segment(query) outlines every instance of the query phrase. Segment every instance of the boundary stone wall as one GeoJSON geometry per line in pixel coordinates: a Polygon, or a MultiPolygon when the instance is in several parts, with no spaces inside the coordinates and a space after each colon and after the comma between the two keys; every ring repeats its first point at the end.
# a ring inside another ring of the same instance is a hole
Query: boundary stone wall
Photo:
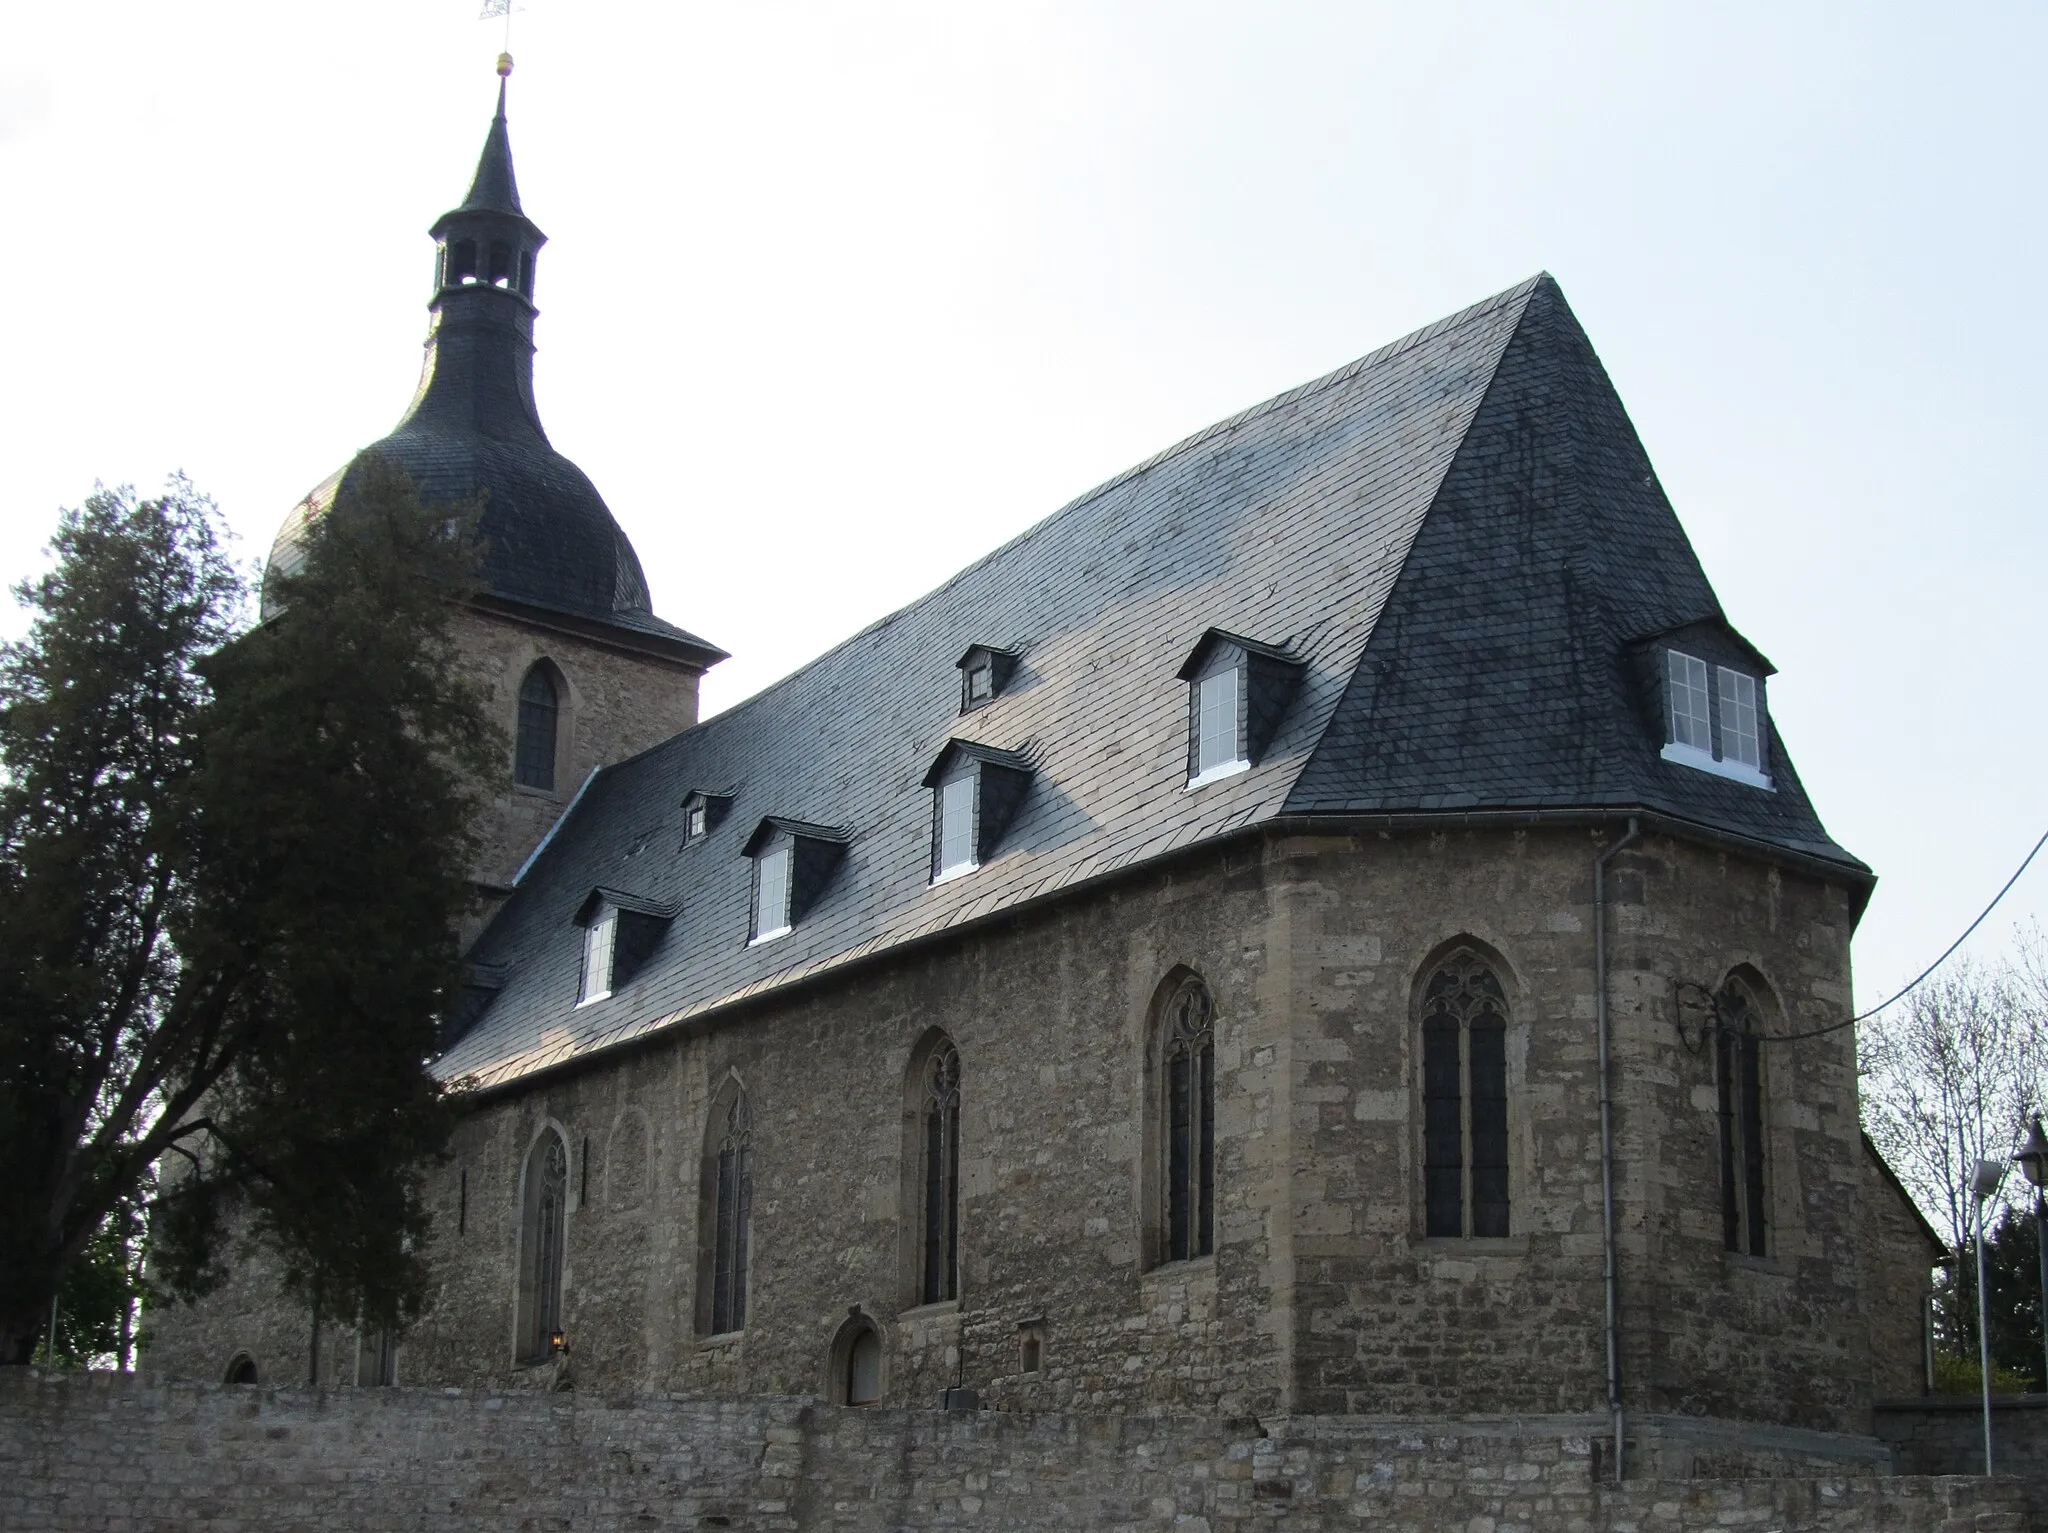
{"type": "MultiPolygon", "coordinates": [[[[1884,1399],[1876,1402],[1874,1432],[1891,1447],[1897,1467],[1914,1474],[1981,1475],[1983,1471],[1982,1399],[1973,1395],[1884,1399]]],[[[1994,1466],[1999,1475],[2024,1478],[2048,1492],[2048,1396],[1993,1397],[1992,1426],[1994,1466]]]]}
{"type": "Polygon", "coordinates": [[[123,1375],[53,1375],[0,1369],[0,1525],[15,1533],[325,1530],[376,1533],[460,1533],[519,1529],[625,1533],[664,1529],[809,1530],[854,1533],[966,1529],[1059,1533],[1214,1533],[1261,1528],[1388,1533],[1700,1533],[1733,1527],[1826,1533],[2018,1533],[2029,1525],[2024,1484],[2015,1480],[1841,1474],[1809,1478],[1595,1481],[1596,1417],[1527,1417],[1478,1421],[1297,1418],[1289,1421],[842,1409],[786,1398],[733,1401],[380,1389],[309,1390],[162,1384],[123,1375]]]}

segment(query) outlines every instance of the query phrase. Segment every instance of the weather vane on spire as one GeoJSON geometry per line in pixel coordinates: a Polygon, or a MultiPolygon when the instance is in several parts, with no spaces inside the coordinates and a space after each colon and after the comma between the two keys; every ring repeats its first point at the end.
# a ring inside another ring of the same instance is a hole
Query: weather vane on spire
{"type": "Polygon", "coordinates": [[[510,36],[513,16],[517,8],[512,0],[483,0],[479,20],[489,20],[502,17],[505,23],[503,49],[498,60],[498,73],[504,77],[511,72],[510,36]]]}

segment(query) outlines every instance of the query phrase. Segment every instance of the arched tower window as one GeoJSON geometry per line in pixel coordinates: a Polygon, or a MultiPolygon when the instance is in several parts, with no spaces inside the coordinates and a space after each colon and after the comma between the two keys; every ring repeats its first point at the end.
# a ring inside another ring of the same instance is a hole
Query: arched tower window
{"type": "Polygon", "coordinates": [[[1755,999],[1738,981],[1730,979],[1717,995],[1715,1050],[1724,1248],[1760,1257],[1768,1253],[1766,1150],[1767,1141],[1762,1074],[1762,1055],[1755,999]]]}
{"type": "Polygon", "coordinates": [[[1430,1236],[1505,1237],[1510,1231],[1506,1046],[1507,1007],[1504,991],[1495,973],[1477,954],[1461,950],[1433,971],[1423,991],[1422,1042],[1426,1233],[1430,1236]]]}
{"type": "Polygon", "coordinates": [[[529,669],[519,693],[515,756],[515,780],[519,785],[550,791],[554,790],[559,710],[558,690],[546,662],[537,662],[529,669]]]}
{"type": "Polygon", "coordinates": [[[750,1107],[746,1093],[734,1080],[714,1104],[712,1127],[718,1138],[708,1146],[704,1172],[706,1229],[704,1258],[700,1265],[708,1278],[708,1295],[700,1308],[702,1328],[709,1334],[736,1332],[745,1329],[750,1245],[750,1224],[753,1193],[753,1147],[750,1107]]]}
{"type": "Polygon", "coordinates": [[[455,286],[473,284],[477,278],[477,244],[472,238],[456,241],[450,248],[445,270],[444,285],[455,286]]]}
{"type": "Polygon", "coordinates": [[[522,1218],[518,1334],[518,1357],[522,1363],[545,1363],[553,1353],[553,1337],[562,1327],[562,1293],[568,1188],[568,1155],[562,1137],[551,1128],[543,1132],[528,1154],[525,1170],[522,1218]]]}
{"type": "Polygon", "coordinates": [[[926,1056],[923,1075],[924,1092],[921,1112],[922,1254],[920,1302],[933,1303],[958,1297],[958,1210],[959,1124],[961,1068],[958,1054],[950,1040],[941,1038],[926,1056]]]}
{"type": "Polygon", "coordinates": [[[239,1352],[232,1358],[224,1375],[224,1383],[231,1385],[253,1385],[259,1382],[257,1366],[254,1359],[246,1352],[239,1352]]]}
{"type": "Polygon", "coordinates": [[[1204,982],[1190,975],[1172,992],[1161,1021],[1161,1086],[1165,1158],[1160,1184],[1163,1191],[1164,1259],[1177,1262],[1213,1252],[1214,1120],[1214,1048],[1213,1003],[1204,982]]]}

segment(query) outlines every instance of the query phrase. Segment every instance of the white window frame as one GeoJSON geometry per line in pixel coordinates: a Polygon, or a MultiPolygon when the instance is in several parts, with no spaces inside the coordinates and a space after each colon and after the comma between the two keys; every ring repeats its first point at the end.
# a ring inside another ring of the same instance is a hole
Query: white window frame
{"type": "Polygon", "coordinates": [[[708,806],[701,799],[690,805],[686,811],[686,841],[694,842],[703,838],[708,832],[708,806]]]}
{"type": "Polygon", "coordinates": [[[1194,683],[1196,691],[1193,723],[1196,771],[1187,782],[1187,789],[1195,789],[1249,769],[1250,763],[1246,755],[1241,719],[1246,668],[1242,663],[1213,670],[1194,683]],[[1222,751],[1227,737],[1227,754],[1222,751]]]}
{"type": "Polygon", "coordinates": [[[1704,660],[1675,649],[1666,651],[1665,673],[1667,730],[1671,737],[1661,750],[1665,760],[1774,792],[1771,778],[1761,769],[1764,720],[1755,676],[1724,666],[1709,667],[1704,660]],[[1731,736],[1739,748],[1745,741],[1755,761],[1727,754],[1731,736]],[[1692,739],[1704,727],[1708,743],[1699,745],[1692,739]]]}
{"type": "Polygon", "coordinates": [[[793,867],[793,846],[787,842],[757,856],[754,861],[753,922],[755,933],[749,940],[749,945],[761,944],[788,934],[793,929],[789,914],[793,867]],[[779,895],[780,909],[772,914],[779,924],[764,929],[763,922],[770,915],[763,897],[772,887],[779,895]],[[770,867],[776,870],[775,883],[770,882],[770,867]]]}
{"type": "Polygon", "coordinates": [[[970,771],[949,779],[938,786],[936,860],[939,866],[931,881],[936,885],[975,870],[979,867],[976,843],[978,812],[978,774],[970,771]],[[948,861],[948,851],[957,851],[958,855],[948,861]]]}
{"type": "Polygon", "coordinates": [[[578,1007],[608,999],[612,993],[616,952],[617,912],[615,907],[605,906],[585,929],[578,1007]]]}
{"type": "Polygon", "coordinates": [[[993,661],[985,657],[966,670],[965,701],[969,708],[975,708],[993,700],[995,693],[993,661]]]}

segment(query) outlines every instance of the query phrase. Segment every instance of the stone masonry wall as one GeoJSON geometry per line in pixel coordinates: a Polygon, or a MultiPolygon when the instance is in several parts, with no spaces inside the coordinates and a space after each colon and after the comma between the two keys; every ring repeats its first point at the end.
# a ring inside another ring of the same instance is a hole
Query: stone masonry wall
{"type": "MultiPolygon", "coordinates": [[[[438,1300],[398,1355],[401,1383],[539,1388],[553,1373],[513,1368],[520,1167],[545,1124],[570,1147],[565,1320],[575,1378],[585,1390],[830,1397],[833,1342],[855,1307],[881,1327],[885,1402],[926,1406],[957,1378],[1001,1409],[1240,1416],[1590,1411],[1605,1403],[1590,877],[1595,835],[1560,829],[1246,840],[692,1028],[493,1099],[469,1117],[433,1183],[438,1300]],[[1510,992],[1511,1235],[1497,1241],[1422,1237],[1416,996],[1435,960],[1459,942],[1488,954],[1510,992]],[[1204,976],[1216,1004],[1217,1250],[1211,1258],[1157,1265],[1146,1125],[1157,1110],[1145,1065],[1161,987],[1184,968],[1204,976]],[[952,1036],[963,1063],[960,1301],[918,1305],[908,1235],[917,1217],[912,1059],[935,1026],[952,1036]],[[755,1181],[747,1325],[728,1337],[698,1334],[699,1177],[717,1094],[741,1081],[753,1106],[755,1181]],[[1043,1328],[1042,1369],[1022,1373],[1018,1335],[1027,1320],[1043,1328]]],[[[1769,1059],[1773,1254],[1760,1260],[1721,1251],[1711,1053],[1673,1005],[1676,980],[1712,985],[1740,965],[1773,1001],[1772,1027],[1834,1017],[1847,1002],[1848,909],[1839,889],[1660,837],[1616,858],[1613,965],[1625,1395],[1632,1408],[1867,1433],[1877,1345],[1918,1335],[1911,1248],[1876,1281],[1866,1155],[1858,1131],[1850,1034],[1790,1046],[1769,1059]]],[[[176,1376],[218,1380],[234,1352],[251,1350],[265,1379],[304,1379],[305,1323],[266,1299],[256,1272],[207,1305],[158,1315],[149,1366],[176,1376]]]]}
{"type": "Polygon", "coordinates": [[[485,883],[504,886],[559,816],[593,768],[621,761],[682,731],[697,722],[699,672],[692,667],[495,612],[465,608],[455,624],[460,655],[489,692],[489,714],[505,733],[507,751],[501,778],[488,787],[480,830],[482,841],[478,878],[485,883]],[[540,660],[550,661],[559,675],[560,712],[554,789],[542,790],[514,784],[511,751],[516,732],[519,691],[531,667],[540,660]]]}
{"type": "Polygon", "coordinates": [[[2021,1481],[1874,1476],[1597,1483],[1585,1419],[1471,1422],[1293,1420],[1263,1431],[1252,1421],[844,1409],[787,1401],[634,1400],[386,1389],[323,1391],[148,1385],[118,1374],[51,1379],[0,1369],[0,1524],[17,1533],[329,1528],[399,1533],[493,1533],[509,1527],[619,1533],[708,1528],[846,1533],[973,1529],[981,1533],[1289,1530],[1329,1533],[1518,1529],[1525,1533],[1702,1533],[1734,1527],[1827,1533],[2016,1533],[2028,1525],[2021,1481]]]}

